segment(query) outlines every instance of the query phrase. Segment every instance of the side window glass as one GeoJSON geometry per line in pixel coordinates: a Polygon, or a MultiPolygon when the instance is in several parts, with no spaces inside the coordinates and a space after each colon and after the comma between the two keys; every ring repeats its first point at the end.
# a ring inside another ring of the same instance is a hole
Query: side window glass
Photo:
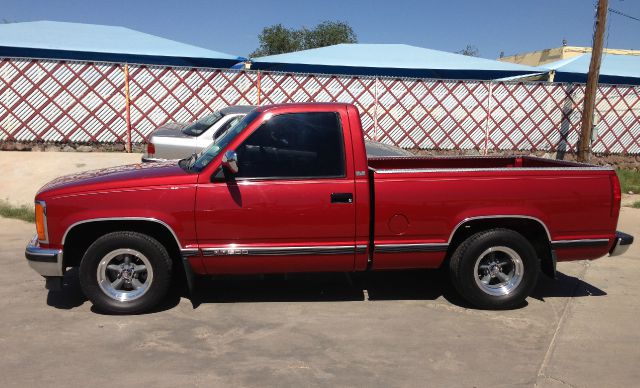
{"type": "Polygon", "coordinates": [[[252,134],[245,141],[237,150],[239,170],[237,177],[242,178],[295,178],[318,177],[339,177],[345,175],[344,149],[343,133],[338,114],[334,112],[311,112],[307,113],[284,114],[275,116],[263,124],[252,134]]]}

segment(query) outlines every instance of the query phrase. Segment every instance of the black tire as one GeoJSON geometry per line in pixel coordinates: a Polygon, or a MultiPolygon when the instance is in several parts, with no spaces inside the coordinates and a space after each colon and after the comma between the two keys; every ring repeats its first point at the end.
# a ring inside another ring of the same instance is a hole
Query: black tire
{"type": "Polygon", "coordinates": [[[450,273],[453,285],[462,297],[476,307],[484,309],[508,309],[520,306],[535,287],[539,274],[540,262],[532,245],[526,238],[513,230],[497,228],[477,233],[469,237],[459,245],[453,254],[450,261],[450,273]]]}
{"type": "Polygon", "coordinates": [[[165,296],[171,284],[172,261],[165,247],[152,237],[136,232],[123,231],[106,234],[100,237],[87,249],[80,264],[79,279],[82,290],[95,307],[104,312],[120,314],[134,314],[148,311],[157,305],[165,296]],[[130,266],[128,271],[120,272],[108,269],[112,264],[118,266],[118,261],[123,261],[119,266],[130,266]],[[135,289],[131,281],[136,282],[140,287],[135,289]],[[120,282],[117,287],[112,286],[116,280],[120,282]],[[117,295],[123,298],[118,300],[117,295]],[[114,293],[112,297],[109,292],[114,293]]]}

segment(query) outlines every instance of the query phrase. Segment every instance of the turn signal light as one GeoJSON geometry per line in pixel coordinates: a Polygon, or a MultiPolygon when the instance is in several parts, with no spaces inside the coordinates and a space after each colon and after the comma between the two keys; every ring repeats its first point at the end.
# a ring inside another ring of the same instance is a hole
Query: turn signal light
{"type": "Polygon", "coordinates": [[[46,241],[45,222],[45,208],[43,203],[39,202],[35,204],[35,220],[37,233],[39,241],[46,241]]]}
{"type": "Polygon", "coordinates": [[[148,143],[147,146],[147,154],[151,155],[155,154],[155,147],[153,143],[148,143]]]}

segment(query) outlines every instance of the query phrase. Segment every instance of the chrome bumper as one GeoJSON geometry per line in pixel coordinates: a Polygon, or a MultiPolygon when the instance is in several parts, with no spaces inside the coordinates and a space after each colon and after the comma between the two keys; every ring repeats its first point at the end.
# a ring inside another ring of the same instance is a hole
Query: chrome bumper
{"type": "Polygon", "coordinates": [[[615,256],[620,255],[625,253],[633,242],[634,241],[634,237],[628,234],[621,232],[617,231],[616,234],[614,244],[609,253],[611,256],[615,256]]]}
{"type": "Polygon", "coordinates": [[[61,277],[64,275],[63,260],[63,253],[61,249],[50,249],[40,248],[39,245],[37,235],[35,235],[26,247],[25,256],[28,262],[29,266],[41,275],[47,277],[61,277]]]}

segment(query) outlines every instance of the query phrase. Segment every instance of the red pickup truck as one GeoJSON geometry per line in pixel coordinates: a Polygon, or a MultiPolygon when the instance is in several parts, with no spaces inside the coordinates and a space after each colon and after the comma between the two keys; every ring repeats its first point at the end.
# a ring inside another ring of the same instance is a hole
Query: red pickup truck
{"type": "Polygon", "coordinates": [[[619,180],[611,168],[524,156],[431,158],[409,157],[367,159],[359,114],[354,106],[346,104],[295,104],[258,107],[203,152],[178,162],[131,165],[61,177],[45,185],[35,197],[37,234],[25,250],[29,265],[46,278],[47,289],[59,288],[66,268],[78,266],[81,288],[94,305],[107,312],[134,313],[148,310],[163,299],[176,272],[185,274],[191,288],[194,275],[380,270],[448,267],[455,289],[472,304],[481,308],[511,308],[522,303],[536,284],[539,272],[554,276],[556,262],[621,254],[632,243],[633,237],[616,231],[621,199],[619,180]]]}

